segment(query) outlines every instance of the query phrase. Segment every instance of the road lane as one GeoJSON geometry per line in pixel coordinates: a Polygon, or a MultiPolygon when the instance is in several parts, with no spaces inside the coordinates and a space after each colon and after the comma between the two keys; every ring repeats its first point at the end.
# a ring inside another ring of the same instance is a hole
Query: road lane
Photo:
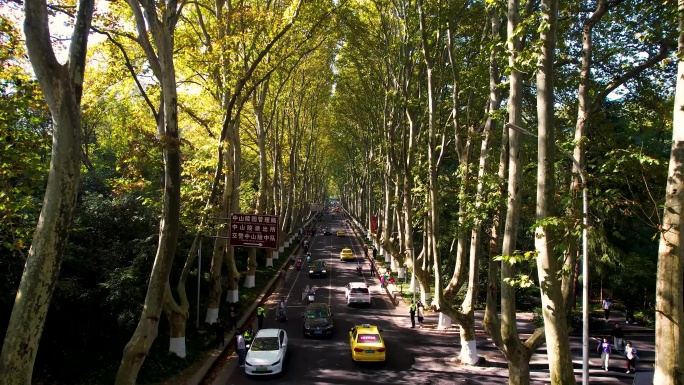
{"type": "Polygon", "coordinates": [[[432,363],[420,364],[421,370],[416,370],[416,357],[420,355],[424,357],[453,355],[456,338],[445,340],[443,336],[406,328],[408,315],[397,315],[392,313],[393,306],[380,288],[378,278],[370,278],[369,263],[363,256],[363,246],[339,213],[333,219],[326,214],[321,221],[316,236],[310,239],[311,260],[323,260],[327,263],[328,276],[324,278],[309,278],[309,271],[303,254],[304,264],[300,272],[293,267],[288,271],[286,284],[274,292],[267,302],[267,314],[263,327],[270,328],[275,327],[285,329],[289,337],[288,356],[285,373],[274,377],[247,378],[241,368],[234,368],[226,383],[238,385],[271,382],[282,384],[369,384],[438,383],[453,380],[453,374],[446,373],[432,363]],[[365,323],[376,324],[381,328],[387,351],[387,360],[385,364],[371,364],[352,362],[347,331],[353,326],[365,323]],[[330,338],[305,338],[302,331],[303,325],[302,317],[306,304],[301,295],[308,284],[316,287],[315,302],[327,302],[334,316],[334,335],[330,338]],[[367,282],[372,296],[372,307],[358,306],[347,306],[344,287],[349,282],[367,282]],[[282,297],[286,297],[288,322],[280,322],[275,319],[277,312],[277,300],[282,297]],[[351,247],[356,257],[356,261],[342,262],[338,256],[343,247],[351,247]],[[363,277],[358,276],[356,269],[358,262],[363,265],[363,277]],[[346,230],[346,236],[340,237],[335,235],[338,229],[346,230]],[[329,227],[334,235],[324,236],[322,230],[329,227]]]}

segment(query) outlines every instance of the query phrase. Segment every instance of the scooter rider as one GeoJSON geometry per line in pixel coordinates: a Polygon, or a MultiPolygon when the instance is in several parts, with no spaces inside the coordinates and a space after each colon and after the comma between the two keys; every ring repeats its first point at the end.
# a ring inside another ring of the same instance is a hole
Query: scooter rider
{"type": "Polygon", "coordinates": [[[281,297],[281,299],[278,305],[278,318],[283,319],[286,321],[288,320],[286,314],[286,310],[285,297],[281,297]]]}
{"type": "Polygon", "coordinates": [[[307,263],[311,263],[311,254],[309,251],[306,256],[307,262],[307,263]]]}
{"type": "Polygon", "coordinates": [[[302,265],[302,260],[301,258],[302,257],[298,258],[295,267],[296,265],[297,270],[300,270],[302,265]]]}

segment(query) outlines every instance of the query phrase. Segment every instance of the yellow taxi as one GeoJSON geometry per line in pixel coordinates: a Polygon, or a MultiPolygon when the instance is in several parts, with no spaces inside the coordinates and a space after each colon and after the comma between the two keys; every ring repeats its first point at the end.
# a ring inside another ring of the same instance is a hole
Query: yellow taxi
{"type": "Polygon", "coordinates": [[[352,357],[353,361],[374,362],[385,362],[386,356],[386,350],[384,341],[380,334],[380,329],[376,326],[368,324],[363,324],[361,325],[352,327],[349,332],[349,338],[352,357]]]}
{"type": "Polygon", "coordinates": [[[346,234],[345,230],[338,230],[336,233],[336,234],[338,237],[342,237],[346,235],[346,234]]]}
{"type": "Polygon", "coordinates": [[[354,261],[355,259],[354,253],[353,252],[351,248],[344,248],[340,253],[340,260],[342,261],[349,260],[354,261]]]}

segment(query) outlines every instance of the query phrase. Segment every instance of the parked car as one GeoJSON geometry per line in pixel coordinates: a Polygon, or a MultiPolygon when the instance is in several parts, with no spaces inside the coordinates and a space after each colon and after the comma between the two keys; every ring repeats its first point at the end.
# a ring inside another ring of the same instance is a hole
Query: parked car
{"type": "Polygon", "coordinates": [[[281,329],[272,328],[270,329],[262,329],[258,331],[246,356],[245,363],[245,373],[248,375],[271,375],[281,373],[283,370],[287,351],[288,341],[286,330],[281,329]]]}

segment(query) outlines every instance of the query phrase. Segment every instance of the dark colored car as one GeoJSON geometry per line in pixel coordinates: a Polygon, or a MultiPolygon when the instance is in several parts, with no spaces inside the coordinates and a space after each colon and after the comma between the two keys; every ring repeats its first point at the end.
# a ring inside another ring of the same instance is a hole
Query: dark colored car
{"type": "Polygon", "coordinates": [[[326,230],[325,228],[324,235],[329,236],[333,235],[332,234],[332,230],[329,228],[327,228],[326,230]]]}
{"type": "Polygon", "coordinates": [[[327,267],[325,262],[324,261],[316,260],[310,265],[309,270],[309,276],[310,278],[319,277],[327,277],[327,267]]]}
{"type": "Polygon", "coordinates": [[[314,337],[319,336],[333,336],[333,321],[332,319],[333,315],[327,304],[323,303],[312,303],[307,306],[303,315],[304,320],[303,331],[304,336],[314,337]]]}

